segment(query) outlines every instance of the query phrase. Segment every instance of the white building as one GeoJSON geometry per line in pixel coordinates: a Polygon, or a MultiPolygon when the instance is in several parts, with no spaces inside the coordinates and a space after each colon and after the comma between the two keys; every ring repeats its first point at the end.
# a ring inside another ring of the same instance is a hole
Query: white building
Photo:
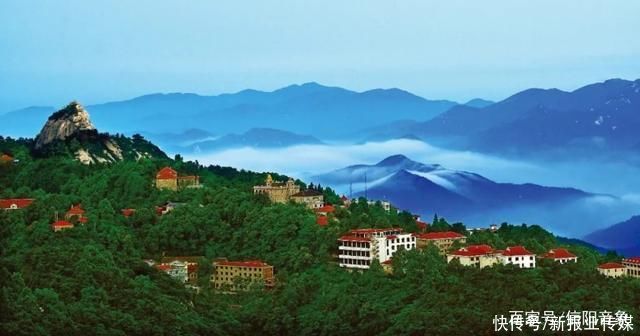
{"type": "Polygon", "coordinates": [[[157,269],[166,273],[174,279],[183,283],[187,283],[189,280],[188,263],[181,261],[176,260],[169,263],[165,263],[155,264],[157,269]]]}
{"type": "Polygon", "coordinates": [[[416,248],[416,238],[409,233],[404,233],[402,229],[398,228],[391,228],[387,229],[359,229],[350,231],[350,233],[338,239],[339,247],[339,265],[343,267],[361,269],[368,269],[374,259],[381,263],[390,259],[400,249],[410,250],[416,248]]]}
{"type": "Polygon", "coordinates": [[[503,251],[498,251],[498,258],[501,263],[505,265],[512,264],[520,268],[536,268],[536,258],[535,254],[527,250],[522,246],[514,246],[512,247],[508,247],[503,251]]]}
{"type": "Polygon", "coordinates": [[[550,259],[561,264],[565,264],[570,262],[577,263],[577,256],[564,248],[555,248],[557,249],[552,249],[541,257],[545,258],[550,259]]]}
{"type": "Polygon", "coordinates": [[[388,201],[380,201],[370,200],[367,202],[369,206],[373,206],[377,204],[379,201],[382,207],[385,211],[390,212],[391,210],[391,203],[388,201]]]}

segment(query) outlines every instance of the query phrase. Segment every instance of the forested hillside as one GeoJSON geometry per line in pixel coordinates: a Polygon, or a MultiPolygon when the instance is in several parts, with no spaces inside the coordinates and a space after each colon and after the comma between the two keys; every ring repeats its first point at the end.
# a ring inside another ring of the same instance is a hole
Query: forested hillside
{"type": "MultiPolygon", "coordinates": [[[[266,175],[217,166],[204,167],[180,158],[127,160],[109,164],[82,164],[67,157],[32,158],[30,152],[31,140],[0,139],[0,152],[19,158],[19,162],[0,165],[0,198],[35,198],[34,204],[22,210],[0,211],[0,335],[361,335],[493,335],[493,316],[515,310],[555,311],[584,310],[626,311],[636,317],[640,311],[640,280],[603,278],[594,270],[598,263],[615,259],[615,255],[604,256],[588,248],[576,245],[569,247],[580,258],[577,264],[559,265],[542,261],[537,269],[523,270],[501,265],[480,270],[447,263],[434,248],[397,253],[393,260],[394,274],[385,274],[379,264],[364,272],[349,272],[335,265],[336,239],[350,229],[393,226],[416,231],[415,219],[407,212],[386,212],[379,204],[371,206],[362,200],[337,210],[326,227],[317,226],[314,213],[299,204],[271,204],[266,197],[253,195],[250,187],[263,181],[266,175]],[[231,259],[261,259],[275,267],[276,285],[272,290],[254,289],[232,295],[215,292],[209,287],[210,263],[199,268],[199,295],[141,261],[165,255],[202,255],[210,261],[221,256],[231,259]],[[177,192],[153,188],[152,180],[159,168],[168,165],[185,174],[199,174],[204,187],[177,192]],[[50,227],[58,214],[79,202],[87,212],[88,223],[56,233],[50,227]],[[162,217],[156,214],[155,207],[169,201],[187,203],[162,217]],[[137,209],[129,219],[120,213],[123,208],[137,209]]],[[[559,245],[554,236],[537,226],[503,224],[496,233],[480,232],[469,236],[469,243],[489,243],[498,249],[518,243],[539,254],[559,245]]],[[[466,230],[462,224],[451,225],[439,218],[429,230],[466,230]]],[[[336,195],[329,189],[323,189],[327,199],[338,202],[336,195]]],[[[273,173],[275,180],[286,178],[273,173]]]]}

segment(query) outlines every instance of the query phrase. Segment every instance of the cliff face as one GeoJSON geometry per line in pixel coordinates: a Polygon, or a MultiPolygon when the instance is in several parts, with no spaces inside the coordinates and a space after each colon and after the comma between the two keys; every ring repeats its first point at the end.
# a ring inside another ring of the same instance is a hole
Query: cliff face
{"type": "Polygon", "coordinates": [[[51,115],[42,129],[36,138],[35,144],[35,148],[38,149],[57,140],[63,141],[77,133],[83,131],[95,130],[95,128],[91,122],[87,111],[77,101],[72,102],[63,109],[51,115]]]}
{"type": "Polygon", "coordinates": [[[165,154],[157,147],[145,140],[140,135],[130,138],[119,135],[114,136],[99,133],[90,120],[89,114],[79,103],[74,101],[61,110],[54,113],[50,116],[41,131],[36,137],[34,147],[34,154],[41,156],[61,155],[73,158],[85,164],[102,163],[109,163],[128,159],[137,160],[144,158],[166,158],[165,154]]]}

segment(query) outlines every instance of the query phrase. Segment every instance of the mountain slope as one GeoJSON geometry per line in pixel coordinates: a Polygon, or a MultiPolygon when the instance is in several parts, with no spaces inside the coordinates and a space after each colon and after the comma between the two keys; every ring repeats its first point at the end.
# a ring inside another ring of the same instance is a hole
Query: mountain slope
{"type": "Polygon", "coordinates": [[[472,218],[484,221],[500,221],[509,218],[534,218],[528,214],[540,211],[548,212],[549,207],[584,200],[594,195],[576,189],[549,187],[532,184],[516,184],[495,182],[480,175],[469,172],[450,170],[438,165],[428,165],[413,161],[402,155],[393,155],[373,165],[355,165],[311,178],[313,182],[331,186],[339,190],[344,190],[349,186],[355,190],[354,196],[366,196],[372,199],[388,200],[399,208],[425,215],[431,215],[435,213],[459,220],[472,218]]]}
{"type": "Polygon", "coordinates": [[[128,138],[121,135],[112,136],[106,133],[99,133],[92,123],[87,112],[82,105],[75,101],[51,115],[35,139],[32,152],[36,156],[42,157],[57,156],[66,156],[71,157],[85,164],[102,163],[107,163],[124,160],[137,160],[143,158],[158,158],[167,159],[166,155],[157,147],[138,135],[128,138]]]}
{"type": "Polygon", "coordinates": [[[635,216],[625,221],[618,223],[604,229],[593,232],[585,236],[584,240],[592,244],[615,250],[627,256],[638,255],[640,254],[640,216],[635,216]]]}
{"type": "Polygon", "coordinates": [[[525,154],[530,151],[552,151],[560,149],[564,152],[568,148],[589,152],[611,150],[634,151],[633,147],[638,143],[637,132],[640,126],[640,80],[632,81],[614,79],[582,87],[572,92],[566,92],[555,89],[548,90],[534,89],[526,90],[495,104],[479,109],[457,106],[430,121],[416,126],[421,131],[418,135],[426,137],[458,135],[466,137],[465,148],[489,152],[525,154]]]}

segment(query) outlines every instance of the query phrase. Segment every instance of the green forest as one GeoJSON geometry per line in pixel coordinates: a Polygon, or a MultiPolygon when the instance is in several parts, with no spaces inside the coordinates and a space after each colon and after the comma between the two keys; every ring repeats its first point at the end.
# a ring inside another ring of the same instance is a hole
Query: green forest
{"type": "MultiPolygon", "coordinates": [[[[20,162],[0,165],[0,198],[34,197],[34,204],[22,210],[0,212],[0,335],[429,335],[494,335],[493,316],[514,310],[563,312],[589,310],[625,311],[635,317],[640,315],[640,281],[632,279],[608,279],[595,272],[598,263],[620,259],[615,253],[604,255],[584,245],[564,243],[538,225],[502,224],[496,232],[478,232],[469,237],[468,244],[486,243],[498,248],[519,244],[538,254],[564,245],[579,257],[579,263],[561,265],[542,259],[536,269],[524,270],[502,265],[483,269],[464,267],[455,262],[448,264],[435,248],[398,252],[393,259],[393,274],[386,274],[378,263],[365,272],[349,272],[336,265],[337,238],[354,228],[401,227],[410,233],[417,230],[413,216],[405,212],[387,212],[378,204],[369,206],[364,198],[346,208],[337,208],[326,227],[317,226],[313,212],[298,204],[271,204],[266,196],[252,194],[252,186],[263,182],[267,174],[184,161],[180,156],[123,161],[111,164],[83,165],[66,156],[33,157],[30,152],[31,140],[0,138],[0,153],[11,153],[20,162]],[[210,262],[222,256],[232,260],[261,259],[275,267],[276,286],[268,291],[258,288],[230,295],[216,292],[209,287],[210,262]],[[203,255],[209,263],[200,268],[198,294],[142,261],[164,255],[203,255]],[[204,187],[177,192],[155,189],[152,182],[157,170],[168,165],[183,174],[198,174],[204,187]],[[54,233],[50,224],[77,202],[87,211],[88,224],[54,233]],[[164,216],[156,216],[155,207],[170,201],[187,203],[164,216]],[[134,215],[125,219],[120,210],[126,208],[137,209],[134,215]]],[[[465,232],[465,225],[436,218],[428,230],[465,232]]],[[[330,188],[314,187],[323,191],[327,200],[339,205],[339,198],[330,188]]],[[[271,173],[277,181],[287,177],[271,173]]]]}

